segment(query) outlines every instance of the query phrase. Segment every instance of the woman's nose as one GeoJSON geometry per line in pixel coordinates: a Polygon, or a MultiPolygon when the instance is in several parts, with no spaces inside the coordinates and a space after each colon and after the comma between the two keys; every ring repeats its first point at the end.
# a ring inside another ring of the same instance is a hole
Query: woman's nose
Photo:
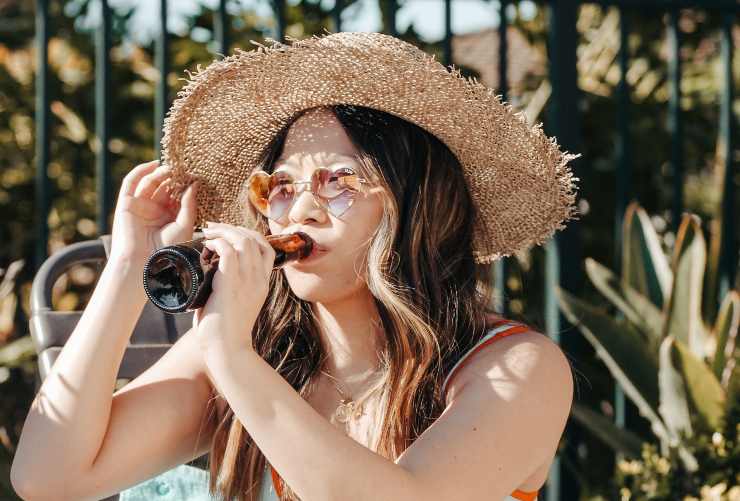
{"type": "Polygon", "coordinates": [[[326,216],[326,211],[316,198],[313,193],[306,189],[296,194],[296,198],[289,210],[289,219],[294,222],[300,223],[309,218],[322,222],[326,216]]]}

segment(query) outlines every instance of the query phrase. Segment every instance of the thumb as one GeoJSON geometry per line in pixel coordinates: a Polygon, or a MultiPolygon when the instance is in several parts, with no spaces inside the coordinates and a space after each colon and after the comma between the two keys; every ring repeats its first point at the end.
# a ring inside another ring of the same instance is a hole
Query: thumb
{"type": "Polygon", "coordinates": [[[180,227],[192,229],[194,227],[196,214],[196,193],[199,186],[199,181],[196,181],[188,186],[182,197],[179,210],[175,220],[180,227]]]}

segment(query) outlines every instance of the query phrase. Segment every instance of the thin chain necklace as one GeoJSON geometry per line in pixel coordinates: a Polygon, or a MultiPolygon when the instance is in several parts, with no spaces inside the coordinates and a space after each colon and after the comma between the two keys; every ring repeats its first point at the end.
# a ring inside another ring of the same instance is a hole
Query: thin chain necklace
{"type": "Polygon", "coordinates": [[[333,380],[336,389],[340,396],[341,401],[339,405],[332,415],[331,421],[337,421],[345,424],[346,429],[350,420],[358,419],[363,413],[363,402],[379,389],[384,382],[384,378],[380,378],[374,387],[363,396],[355,400],[339,386],[339,380],[322,369],[321,372],[333,380]]]}

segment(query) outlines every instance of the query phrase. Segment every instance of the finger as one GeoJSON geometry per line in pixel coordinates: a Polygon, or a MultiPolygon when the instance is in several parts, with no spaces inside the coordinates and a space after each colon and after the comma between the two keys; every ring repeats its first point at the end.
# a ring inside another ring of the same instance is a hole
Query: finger
{"type": "Polygon", "coordinates": [[[179,209],[176,218],[177,223],[182,227],[189,229],[194,228],[197,209],[197,205],[196,198],[197,192],[200,187],[200,181],[196,181],[188,186],[188,187],[183,194],[179,205],[179,209]]]}
{"type": "Polygon", "coordinates": [[[242,272],[246,274],[251,274],[254,272],[253,265],[255,261],[261,261],[261,255],[260,251],[255,244],[250,243],[251,237],[235,226],[223,224],[217,227],[209,226],[203,229],[204,235],[208,238],[222,238],[228,241],[234,249],[240,255],[239,260],[242,272]]]}
{"type": "Polygon", "coordinates": [[[245,254],[249,256],[249,259],[244,262],[245,267],[250,268],[244,271],[250,274],[248,276],[259,276],[260,274],[264,274],[263,267],[264,269],[262,252],[258,243],[252,238],[247,237],[245,240],[248,249],[245,254]]]}
{"type": "Polygon", "coordinates": [[[233,246],[241,251],[246,251],[243,241],[249,238],[249,236],[239,228],[235,226],[226,224],[220,224],[214,225],[213,223],[209,223],[207,227],[203,228],[203,232],[206,237],[220,237],[229,241],[233,246]]]}
{"type": "Polygon", "coordinates": [[[235,228],[241,233],[245,234],[255,245],[256,256],[259,256],[259,263],[255,262],[255,264],[259,264],[255,270],[267,275],[273,270],[276,252],[263,234],[258,231],[239,226],[235,228]]]}
{"type": "Polygon", "coordinates": [[[260,254],[274,252],[274,250],[263,234],[257,231],[241,226],[232,225],[224,223],[212,222],[207,222],[208,226],[204,230],[210,230],[223,232],[224,235],[232,235],[234,239],[240,238],[244,236],[254,240],[259,246],[260,254]]]}
{"type": "Polygon", "coordinates": [[[144,198],[151,198],[158,186],[171,175],[171,168],[168,166],[160,166],[156,169],[143,177],[136,188],[134,196],[144,198]]]}
{"type": "Polygon", "coordinates": [[[239,259],[237,253],[231,244],[225,238],[216,238],[212,239],[208,238],[203,243],[204,246],[216,252],[219,256],[218,268],[223,274],[228,275],[238,274],[240,272],[239,265],[239,259]]]}
{"type": "Polygon", "coordinates": [[[127,210],[133,214],[138,216],[150,222],[162,220],[163,221],[170,219],[170,216],[162,211],[162,207],[157,204],[150,199],[138,198],[131,196],[125,196],[119,203],[123,210],[127,210]]]}
{"type": "Polygon", "coordinates": [[[262,250],[262,263],[265,274],[268,275],[273,271],[276,254],[275,250],[263,234],[253,230],[246,230],[255,233],[255,240],[262,250]]]}
{"type": "Polygon", "coordinates": [[[138,184],[143,177],[156,169],[159,164],[159,160],[154,160],[134,167],[125,177],[122,182],[122,186],[120,192],[123,195],[133,195],[138,184]]]}
{"type": "Polygon", "coordinates": [[[151,197],[151,200],[161,205],[170,206],[172,202],[171,190],[172,178],[169,177],[160,183],[151,197]]]}

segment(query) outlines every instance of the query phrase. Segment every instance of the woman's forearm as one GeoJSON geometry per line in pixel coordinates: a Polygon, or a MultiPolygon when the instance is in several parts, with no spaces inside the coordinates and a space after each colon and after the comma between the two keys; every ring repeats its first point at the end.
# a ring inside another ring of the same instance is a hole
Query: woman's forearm
{"type": "Polygon", "coordinates": [[[397,499],[410,501],[432,499],[413,478],[410,473],[390,460],[368,449],[340,431],[318,413],[266,361],[250,348],[241,351],[216,348],[212,351],[205,351],[204,358],[209,374],[215,385],[225,397],[236,416],[272,465],[301,498],[310,501],[397,499]]]}
{"type": "Polygon", "coordinates": [[[146,302],[138,263],[115,259],[107,262],[89,302],[79,321],[40,388],[32,404],[24,425],[12,466],[13,485],[32,485],[39,481],[48,486],[58,481],[71,481],[92,464],[102,444],[109,421],[113,393],[119,367],[132,332],[146,302]]]}

